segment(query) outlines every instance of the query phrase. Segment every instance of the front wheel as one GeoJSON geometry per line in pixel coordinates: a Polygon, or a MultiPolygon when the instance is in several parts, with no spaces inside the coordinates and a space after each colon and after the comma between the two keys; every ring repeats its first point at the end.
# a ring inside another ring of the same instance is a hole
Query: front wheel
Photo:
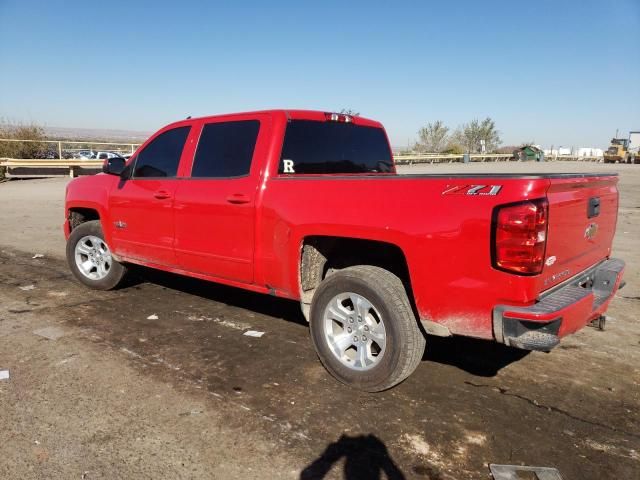
{"type": "Polygon", "coordinates": [[[312,339],[317,353],[325,368],[339,381],[364,391],[375,392],[387,389],[403,381],[416,369],[424,353],[425,339],[419,328],[402,281],[393,273],[375,266],[361,265],[346,268],[327,277],[320,285],[314,295],[311,306],[310,325],[312,339]]]}
{"type": "Polygon", "coordinates": [[[125,267],[114,259],[109,247],[104,239],[104,235],[99,221],[91,221],[80,224],[72,230],[66,245],[66,255],[68,263],[72,272],[77,279],[88,287],[99,290],[111,290],[120,285],[127,271],[125,267]]]}

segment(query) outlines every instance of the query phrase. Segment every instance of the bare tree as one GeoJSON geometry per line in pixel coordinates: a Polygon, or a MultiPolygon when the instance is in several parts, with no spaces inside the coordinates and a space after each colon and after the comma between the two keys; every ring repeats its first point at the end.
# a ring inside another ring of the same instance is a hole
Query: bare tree
{"type": "Polygon", "coordinates": [[[432,123],[429,123],[424,127],[420,129],[418,133],[419,139],[415,146],[417,151],[432,153],[439,153],[446,148],[449,140],[449,128],[444,125],[442,121],[438,120],[432,123]]]}
{"type": "Polygon", "coordinates": [[[500,137],[499,132],[496,127],[494,121],[488,116],[481,124],[481,130],[482,138],[485,142],[486,149],[488,152],[492,152],[497,149],[501,145],[502,141],[500,137]]]}
{"type": "Polygon", "coordinates": [[[483,140],[487,152],[491,152],[497,149],[501,143],[499,132],[496,128],[495,123],[489,116],[481,121],[475,119],[468,123],[461,126],[454,134],[455,139],[468,153],[477,153],[481,151],[481,145],[483,140]]]}

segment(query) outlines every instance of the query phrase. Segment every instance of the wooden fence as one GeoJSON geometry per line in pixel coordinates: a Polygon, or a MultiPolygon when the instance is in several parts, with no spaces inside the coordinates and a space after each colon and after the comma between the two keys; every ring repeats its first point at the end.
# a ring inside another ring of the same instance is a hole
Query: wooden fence
{"type": "MultiPolygon", "coordinates": [[[[0,139],[0,142],[24,142],[51,143],[56,144],[58,158],[50,159],[28,159],[0,158],[0,166],[5,168],[7,177],[34,177],[73,176],[97,173],[101,168],[104,161],[93,159],[63,158],[64,152],[68,153],[70,149],[63,149],[63,145],[86,146],[80,149],[76,148],[72,150],[87,150],[95,146],[111,146],[113,151],[125,151],[133,153],[139,144],[129,144],[83,141],[48,140],[40,141],[5,139],[0,139]]],[[[398,165],[456,163],[503,162],[518,161],[512,154],[396,154],[393,158],[398,165]]],[[[597,162],[602,161],[602,157],[593,157],[571,156],[556,156],[544,157],[544,161],[580,161],[597,162]]]]}
{"type": "MultiPolygon", "coordinates": [[[[521,161],[510,154],[415,154],[398,154],[394,156],[394,161],[399,165],[453,163],[471,163],[494,162],[510,162],[521,161]]],[[[579,161],[598,162],[602,161],[602,157],[588,156],[590,157],[583,156],[563,155],[559,156],[545,156],[543,161],[579,161]]]]}
{"type": "Polygon", "coordinates": [[[101,170],[103,164],[103,160],[60,159],[18,159],[0,158],[0,167],[6,167],[5,177],[44,177],[67,176],[74,177],[81,174],[94,174],[101,170]]]}
{"type": "MultiPolygon", "coordinates": [[[[67,176],[73,177],[86,174],[94,174],[101,170],[103,164],[103,160],[61,159],[20,159],[0,158],[0,167],[6,167],[6,177],[44,177],[67,176]]],[[[398,165],[460,163],[502,162],[517,161],[510,155],[506,154],[484,155],[424,155],[397,155],[393,158],[398,165]]],[[[546,157],[545,161],[576,161],[599,162],[603,159],[596,157],[558,156],[558,157],[546,157]]]]}
{"type": "Polygon", "coordinates": [[[15,143],[30,143],[51,145],[54,147],[49,149],[51,153],[55,152],[58,160],[63,160],[65,153],[70,154],[84,150],[90,150],[98,146],[97,150],[101,149],[111,151],[115,151],[121,154],[128,153],[133,153],[140,144],[113,142],[96,142],[88,140],[86,141],[52,140],[27,140],[0,138],[0,142],[15,143]]]}

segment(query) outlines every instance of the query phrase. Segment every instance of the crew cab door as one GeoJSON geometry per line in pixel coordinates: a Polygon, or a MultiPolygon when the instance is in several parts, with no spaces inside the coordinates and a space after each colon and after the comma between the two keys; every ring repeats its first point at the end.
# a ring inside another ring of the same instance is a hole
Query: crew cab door
{"type": "Polygon", "coordinates": [[[176,178],[184,148],[191,126],[185,125],[160,131],[153,139],[149,141],[130,163],[131,176],[122,180],[110,193],[109,208],[112,224],[112,242],[115,253],[122,256],[162,265],[175,265],[174,238],[174,216],[173,209],[176,189],[179,182],[176,178]]]}
{"type": "Polygon", "coordinates": [[[180,182],[176,193],[175,206],[175,245],[177,261],[180,267],[185,270],[244,283],[253,283],[253,270],[256,200],[262,162],[257,160],[265,155],[265,142],[268,143],[270,116],[241,116],[229,118],[203,121],[199,126],[201,130],[189,177],[180,182]]]}

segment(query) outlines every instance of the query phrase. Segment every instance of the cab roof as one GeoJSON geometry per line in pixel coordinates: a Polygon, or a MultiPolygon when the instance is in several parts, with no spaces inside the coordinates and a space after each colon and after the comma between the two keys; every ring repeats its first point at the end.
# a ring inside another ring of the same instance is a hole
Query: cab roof
{"type": "Polygon", "coordinates": [[[380,122],[370,119],[364,117],[344,114],[338,112],[334,112],[315,110],[291,109],[272,109],[268,110],[262,110],[245,112],[229,113],[198,117],[189,118],[174,122],[167,126],[183,125],[195,122],[208,121],[219,121],[227,119],[231,120],[240,117],[245,119],[254,116],[270,115],[274,117],[283,117],[287,119],[321,121],[327,121],[327,114],[347,115],[352,119],[350,123],[358,125],[382,128],[384,127],[380,122]]]}

